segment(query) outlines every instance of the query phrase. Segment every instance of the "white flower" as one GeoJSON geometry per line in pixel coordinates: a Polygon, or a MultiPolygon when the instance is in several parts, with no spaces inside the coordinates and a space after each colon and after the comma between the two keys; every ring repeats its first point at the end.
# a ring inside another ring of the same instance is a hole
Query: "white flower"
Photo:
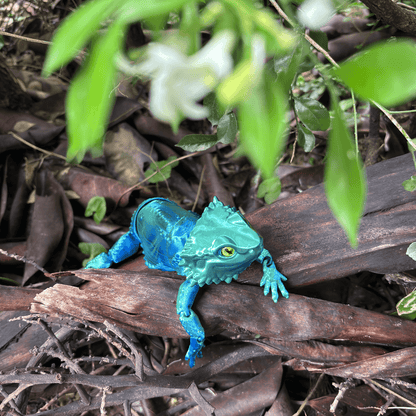
{"type": "Polygon", "coordinates": [[[201,50],[191,56],[187,56],[179,51],[167,45],[159,43],[149,43],[147,53],[147,60],[135,67],[140,74],[148,76],[152,81],[150,93],[150,109],[155,117],[170,124],[176,129],[183,118],[200,119],[208,116],[208,109],[196,103],[215,88],[218,83],[232,71],[233,65],[231,54],[234,43],[234,37],[231,31],[224,31],[213,37],[201,50]]]}

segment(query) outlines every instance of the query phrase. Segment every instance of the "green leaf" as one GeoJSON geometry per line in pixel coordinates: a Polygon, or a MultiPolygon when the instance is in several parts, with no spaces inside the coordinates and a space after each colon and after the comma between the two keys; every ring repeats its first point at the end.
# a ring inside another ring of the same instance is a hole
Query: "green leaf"
{"type": "Polygon", "coordinates": [[[338,77],[349,87],[362,97],[369,100],[373,100],[387,107],[394,106],[408,101],[412,98],[416,96],[416,48],[413,42],[402,40],[379,44],[370,47],[344,63],[338,68],[334,69],[333,74],[338,77]]]}
{"type": "Polygon", "coordinates": [[[273,203],[279,197],[281,190],[281,182],[279,177],[273,177],[263,181],[259,186],[257,196],[259,198],[264,198],[265,202],[269,204],[273,203]]]}
{"type": "Polygon", "coordinates": [[[189,46],[187,51],[186,51],[188,55],[193,55],[201,48],[201,44],[200,25],[197,5],[195,1],[188,1],[182,8],[181,22],[179,27],[181,36],[188,38],[189,46]]]}
{"type": "Polygon", "coordinates": [[[238,126],[237,119],[234,113],[233,112],[226,114],[219,120],[217,130],[217,138],[221,143],[226,144],[230,144],[234,142],[236,135],[238,131],[238,126]]]}
{"type": "Polygon", "coordinates": [[[282,89],[281,84],[274,81],[275,76],[267,71],[265,67],[262,81],[249,96],[246,100],[240,103],[238,111],[238,119],[240,130],[240,142],[245,153],[255,167],[261,170],[263,179],[274,178],[274,169],[285,142],[288,133],[286,114],[288,98],[286,94],[282,89]]]}
{"type": "Polygon", "coordinates": [[[412,192],[416,190],[416,176],[412,176],[410,179],[406,180],[402,183],[402,185],[406,191],[412,192]]]}
{"type": "Polygon", "coordinates": [[[199,151],[203,151],[208,149],[215,145],[219,142],[217,134],[210,135],[200,134],[191,134],[183,137],[180,141],[176,146],[180,147],[186,151],[192,152],[199,151]]]}
{"type": "Polygon", "coordinates": [[[209,116],[207,117],[213,126],[218,125],[221,115],[220,111],[219,106],[216,99],[215,92],[211,92],[205,97],[203,101],[203,105],[209,109],[209,116]]]}
{"type": "Polygon", "coordinates": [[[232,107],[245,100],[251,93],[256,83],[256,73],[258,72],[252,63],[251,59],[245,59],[238,63],[231,74],[221,82],[217,88],[217,97],[221,105],[232,107]]]}
{"type": "Polygon", "coordinates": [[[176,156],[170,156],[166,161],[153,162],[149,168],[144,172],[146,177],[149,183],[157,183],[169,179],[172,169],[178,165],[179,161],[174,162],[170,163],[176,159],[176,156]],[[159,172],[150,178],[149,177],[156,172],[159,172]]]}
{"type": "Polygon", "coordinates": [[[416,242],[412,243],[411,243],[407,249],[406,254],[407,255],[412,258],[412,259],[416,261],[416,242]]]}
{"type": "Polygon", "coordinates": [[[93,43],[91,52],[86,62],[73,80],[67,95],[67,115],[69,143],[67,158],[70,160],[74,159],[79,163],[86,153],[89,149],[95,157],[102,154],[102,148],[103,138],[115,99],[115,93],[114,89],[116,80],[115,54],[121,49],[126,27],[122,23],[115,21],[104,35],[98,36],[93,43]]]}
{"type": "Polygon", "coordinates": [[[405,315],[414,314],[416,313],[416,291],[414,291],[410,293],[410,294],[403,298],[397,303],[396,308],[397,312],[399,316],[405,315]]]}
{"type": "Polygon", "coordinates": [[[323,32],[320,30],[311,30],[309,33],[310,37],[320,46],[327,51],[329,50],[328,47],[328,39],[327,34],[323,32]]]}
{"type": "Polygon", "coordinates": [[[289,90],[290,88],[296,73],[297,73],[302,62],[306,60],[307,49],[304,42],[300,41],[287,55],[280,56],[274,58],[273,65],[274,70],[278,78],[278,82],[282,82],[285,90],[289,90]]]}
{"type": "Polygon", "coordinates": [[[256,29],[261,33],[266,40],[266,50],[272,55],[278,54],[293,48],[295,46],[296,38],[295,33],[290,31],[279,24],[272,13],[267,8],[252,12],[253,19],[257,27],[256,29]]]}
{"type": "Polygon", "coordinates": [[[78,244],[78,247],[82,253],[89,256],[89,258],[84,260],[83,259],[82,266],[85,267],[88,262],[97,256],[102,253],[104,253],[107,251],[104,246],[98,243],[88,243],[82,242],[78,244]]]}
{"type": "Polygon", "coordinates": [[[305,152],[308,152],[312,151],[315,145],[315,137],[313,133],[306,127],[301,123],[299,123],[298,126],[298,141],[299,145],[303,148],[305,152]]]}
{"type": "Polygon", "coordinates": [[[350,133],[343,119],[336,97],[331,97],[332,105],[332,109],[334,116],[331,130],[329,134],[329,142],[327,154],[327,161],[325,169],[325,187],[328,204],[337,220],[345,231],[352,247],[357,247],[357,237],[360,220],[364,209],[366,192],[366,186],[363,168],[361,158],[356,154],[350,133]]]}
{"type": "MultiPolygon", "coordinates": [[[[148,1],[128,0],[124,0],[124,6],[120,7],[117,13],[117,17],[127,24],[136,22],[140,20],[147,19],[155,16],[164,15],[179,9],[190,0],[156,0],[148,1]]],[[[118,2],[113,0],[116,6],[118,2]]]]}
{"type": "Polygon", "coordinates": [[[104,197],[98,196],[94,196],[96,197],[91,198],[88,203],[84,215],[87,217],[93,216],[94,221],[98,224],[102,221],[105,216],[106,212],[106,202],[104,197]]]}
{"type": "Polygon", "coordinates": [[[52,40],[52,44],[48,50],[42,73],[44,77],[50,76],[55,71],[67,63],[78,54],[81,49],[88,43],[100,26],[101,22],[105,20],[120,6],[119,2],[112,0],[91,0],[79,7],[76,11],[72,13],[62,22],[52,40]]]}
{"type": "Polygon", "coordinates": [[[296,112],[299,118],[302,122],[308,129],[313,130],[323,131],[329,128],[330,122],[330,116],[328,110],[318,101],[314,99],[303,97],[298,98],[294,97],[294,103],[296,112]]]}

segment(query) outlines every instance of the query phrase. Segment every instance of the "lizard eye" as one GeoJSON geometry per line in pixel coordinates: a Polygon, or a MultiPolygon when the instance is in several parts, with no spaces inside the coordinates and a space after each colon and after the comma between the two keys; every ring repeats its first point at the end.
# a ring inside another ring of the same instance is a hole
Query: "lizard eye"
{"type": "Polygon", "coordinates": [[[235,249],[231,247],[223,247],[221,250],[221,255],[225,257],[232,257],[235,253],[235,249]]]}

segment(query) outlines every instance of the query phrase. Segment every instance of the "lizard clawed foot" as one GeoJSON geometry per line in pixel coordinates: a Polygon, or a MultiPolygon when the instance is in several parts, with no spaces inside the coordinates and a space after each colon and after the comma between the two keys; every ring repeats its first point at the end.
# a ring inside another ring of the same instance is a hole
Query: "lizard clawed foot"
{"type": "Polygon", "coordinates": [[[204,346],[204,339],[200,340],[202,339],[191,338],[190,341],[190,345],[187,352],[185,356],[185,360],[189,360],[189,366],[190,368],[194,367],[196,357],[201,358],[202,358],[202,353],[201,351],[204,346]]]}
{"type": "Polygon", "coordinates": [[[189,361],[189,365],[191,368],[195,365],[195,361],[196,357],[202,358],[202,353],[201,351],[204,346],[205,334],[204,330],[196,314],[189,308],[189,316],[186,316],[185,313],[181,313],[179,316],[180,321],[186,331],[190,336],[190,345],[186,354],[185,359],[189,361]]]}
{"type": "Polygon", "coordinates": [[[85,269],[97,269],[108,268],[112,265],[112,261],[107,253],[101,253],[101,254],[89,261],[86,266],[85,269]]]}

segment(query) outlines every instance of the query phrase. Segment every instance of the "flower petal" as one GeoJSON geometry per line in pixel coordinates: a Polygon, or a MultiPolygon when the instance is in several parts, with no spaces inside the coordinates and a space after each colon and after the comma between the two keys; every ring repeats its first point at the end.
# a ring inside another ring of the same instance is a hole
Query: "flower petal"
{"type": "Polygon", "coordinates": [[[229,74],[233,67],[233,60],[231,54],[235,41],[234,35],[231,31],[225,30],[214,36],[200,51],[199,51],[190,58],[190,62],[191,66],[196,67],[205,65],[209,65],[214,70],[217,77],[222,78],[229,74]]]}

